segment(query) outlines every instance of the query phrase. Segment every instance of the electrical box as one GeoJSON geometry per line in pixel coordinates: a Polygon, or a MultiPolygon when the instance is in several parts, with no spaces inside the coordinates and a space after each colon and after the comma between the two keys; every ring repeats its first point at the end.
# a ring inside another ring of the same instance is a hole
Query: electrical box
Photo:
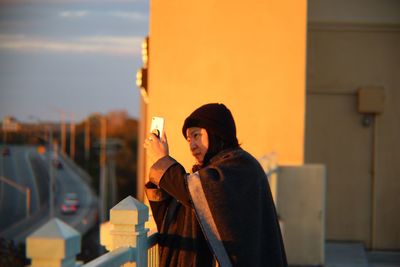
{"type": "Polygon", "coordinates": [[[385,97],[384,88],[382,87],[363,87],[365,88],[360,88],[358,91],[358,110],[360,113],[377,114],[383,113],[384,109],[384,103],[385,97]]]}

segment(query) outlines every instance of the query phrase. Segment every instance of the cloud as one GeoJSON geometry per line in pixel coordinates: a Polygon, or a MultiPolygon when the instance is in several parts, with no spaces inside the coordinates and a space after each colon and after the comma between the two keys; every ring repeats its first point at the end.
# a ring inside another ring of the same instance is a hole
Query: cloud
{"type": "MultiPolygon", "coordinates": [[[[97,15],[103,15],[110,16],[121,19],[137,21],[143,22],[147,22],[148,18],[147,14],[144,13],[134,12],[114,11],[110,11],[112,12],[97,12],[97,15]]],[[[85,17],[89,15],[93,15],[92,13],[85,10],[79,10],[77,11],[63,11],[59,13],[59,16],[63,18],[80,18],[85,17]]]]}
{"type": "Polygon", "coordinates": [[[119,3],[147,3],[147,0],[0,0],[0,5],[5,4],[31,4],[29,5],[36,4],[67,4],[76,3],[80,4],[93,3],[99,4],[100,3],[114,3],[112,4],[119,3]]]}
{"type": "Polygon", "coordinates": [[[25,35],[4,35],[0,35],[0,50],[9,50],[25,52],[39,52],[72,53],[86,53],[112,55],[140,55],[141,51],[141,44],[144,37],[128,36],[88,36],[65,40],[59,40],[45,39],[23,36],[25,35]]]}
{"type": "Polygon", "coordinates": [[[132,20],[143,21],[147,21],[148,19],[147,15],[142,13],[134,12],[121,12],[116,11],[112,12],[109,12],[110,15],[119,18],[132,20]]]}
{"type": "Polygon", "coordinates": [[[60,14],[59,15],[64,18],[79,18],[87,16],[89,12],[82,10],[80,11],[66,11],[60,12],[60,14]]]}

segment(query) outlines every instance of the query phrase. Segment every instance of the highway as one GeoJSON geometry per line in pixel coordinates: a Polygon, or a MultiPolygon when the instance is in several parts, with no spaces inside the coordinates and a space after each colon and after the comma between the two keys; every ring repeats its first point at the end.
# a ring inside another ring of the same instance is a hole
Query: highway
{"type": "MultiPolygon", "coordinates": [[[[40,226],[48,221],[50,217],[49,189],[49,172],[51,163],[50,158],[54,158],[53,153],[47,152],[44,154],[39,154],[34,146],[24,146],[10,145],[10,155],[0,155],[0,236],[8,239],[12,239],[17,243],[24,242],[26,237],[40,226]],[[26,189],[30,190],[30,204],[29,215],[27,212],[26,189]]],[[[57,217],[71,226],[83,234],[89,230],[97,221],[97,199],[88,184],[89,176],[68,158],[57,154],[57,159],[61,162],[62,168],[57,168],[52,165],[54,181],[54,217],[57,217]],[[80,206],[75,214],[62,214],[60,207],[63,202],[65,193],[71,192],[76,193],[80,201],[80,206]]],[[[4,150],[0,145],[0,151],[4,150]]]]}
{"type": "MultiPolygon", "coordinates": [[[[16,147],[18,146],[10,148],[11,154],[7,156],[0,155],[0,176],[4,178],[12,181],[16,184],[22,187],[31,189],[31,194],[30,209],[31,213],[37,211],[39,207],[37,190],[36,185],[32,179],[32,174],[30,166],[29,168],[28,154],[33,151],[33,147],[16,147]]],[[[16,222],[21,220],[26,217],[27,213],[26,206],[26,194],[22,191],[13,186],[2,181],[0,184],[0,232],[16,222]]]]}

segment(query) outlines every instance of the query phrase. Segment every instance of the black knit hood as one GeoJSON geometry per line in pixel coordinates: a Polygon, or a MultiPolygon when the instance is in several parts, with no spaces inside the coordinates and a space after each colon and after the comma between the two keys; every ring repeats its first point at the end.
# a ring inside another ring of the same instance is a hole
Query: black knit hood
{"type": "Polygon", "coordinates": [[[214,135],[221,139],[225,144],[234,146],[238,145],[236,134],[236,128],[234,120],[232,115],[230,111],[224,104],[215,103],[211,103],[202,106],[197,109],[187,117],[183,125],[182,130],[183,136],[187,138],[186,134],[186,130],[191,127],[198,127],[206,129],[208,135],[214,135]]]}

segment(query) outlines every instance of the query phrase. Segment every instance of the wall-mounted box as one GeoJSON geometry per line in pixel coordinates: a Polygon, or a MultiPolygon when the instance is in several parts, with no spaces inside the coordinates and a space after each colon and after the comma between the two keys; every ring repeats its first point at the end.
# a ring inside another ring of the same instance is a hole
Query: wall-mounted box
{"type": "Polygon", "coordinates": [[[384,109],[384,103],[385,97],[384,88],[382,87],[363,87],[358,89],[358,111],[361,113],[378,114],[383,113],[384,109]]]}

